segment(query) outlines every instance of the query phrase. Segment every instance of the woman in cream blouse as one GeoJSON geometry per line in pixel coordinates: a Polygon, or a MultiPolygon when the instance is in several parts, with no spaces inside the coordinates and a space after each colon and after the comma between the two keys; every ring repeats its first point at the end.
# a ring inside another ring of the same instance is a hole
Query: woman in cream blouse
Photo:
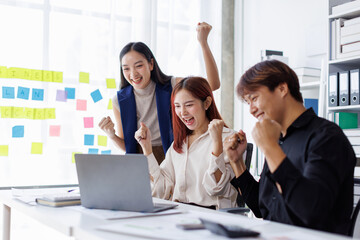
{"type": "Polygon", "coordinates": [[[234,175],[228,160],[226,156],[223,152],[223,141],[227,136],[232,135],[234,131],[226,127],[216,107],[210,86],[205,79],[198,77],[188,77],[176,84],[172,93],[171,100],[174,141],[168,150],[164,161],[159,165],[152,152],[152,148],[150,131],[146,125],[142,123],[140,128],[135,133],[135,138],[140,144],[148,160],[152,186],[153,196],[165,199],[219,209],[237,206],[236,203],[237,192],[230,182],[234,175]]]}

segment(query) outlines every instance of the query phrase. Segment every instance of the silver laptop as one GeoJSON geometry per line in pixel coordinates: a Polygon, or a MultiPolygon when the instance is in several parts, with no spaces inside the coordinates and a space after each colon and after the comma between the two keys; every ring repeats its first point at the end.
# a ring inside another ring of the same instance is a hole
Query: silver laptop
{"type": "Polygon", "coordinates": [[[156,212],[173,208],[177,206],[176,204],[158,204],[154,205],[152,199],[150,182],[150,178],[147,160],[145,156],[141,154],[113,155],[83,154],[75,154],[75,160],[81,198],[81,205],[87,208],[102,209],[143,212],[156,212]]]}

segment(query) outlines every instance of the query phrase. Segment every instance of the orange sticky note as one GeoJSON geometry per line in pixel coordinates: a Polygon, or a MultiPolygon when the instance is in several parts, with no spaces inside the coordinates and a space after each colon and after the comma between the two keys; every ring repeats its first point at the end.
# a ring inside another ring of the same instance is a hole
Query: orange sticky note
{"type": "Polygon", "coordinates": [[[76,110],[81,111],[86,111],[87,109],[87,100],[85,100],[77,99],[76,104],[76,110]]]}
{"type": "Polygon", "coordinates": [[[84,128],[93,128],[93,117],[84,117],[84,128]]]}
{"type": "Polygon", "coordinates": [[[50,125],[49,130],[49,136],[60,136],[60,130],[61,126],[59,125],[50,125]]]}
{"type": "Polygon", "coordinates": [[[0,145],[0,156],[8,156],[8,152],[9,150],[8,147],[9,149],[8,145],[0,145]]]}
{"type": "Polygon", "coordinates": [[[32,142],[31,149],[31,154],[42,154],[43,150],[43,143],[37,142],[32,142]]]}

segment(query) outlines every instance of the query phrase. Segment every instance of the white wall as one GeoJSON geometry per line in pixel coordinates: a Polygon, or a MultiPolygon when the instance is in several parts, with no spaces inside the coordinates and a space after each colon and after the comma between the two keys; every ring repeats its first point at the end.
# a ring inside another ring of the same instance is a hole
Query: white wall
{"type": "MultiPolygon", "coordinates": [[[[284,55],[289,57],[289,64],[291,68],[302,67],[321,67],[321,59],[326,57],[327,48],[328,6],[328,0],[245,0],[242,2],[236,0],[235,35],[236,48],[235,69],[235,87],[238,82],[243,72],[261,60],[261,50],[265,49],[283,51],[284,55]],[[243,27],[243,34],[240,33],[243,27]]],[[[235,96],[235,107],[234,128],[237,129],[243,128],[247,133],[248,138],[251,142],[251,130],[256,120],[249,113],[249,109],[247,105],[241,103],[235,96]]]]}

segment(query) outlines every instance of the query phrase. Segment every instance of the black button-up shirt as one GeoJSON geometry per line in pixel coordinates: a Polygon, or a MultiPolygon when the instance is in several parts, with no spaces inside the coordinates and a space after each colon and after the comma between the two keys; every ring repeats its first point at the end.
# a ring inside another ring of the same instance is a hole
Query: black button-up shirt
{"type": "Polygon", "coordinates": [[[266,161],[258,183],[251,175],[247,170],[237,178],[232,180],[233,185],[240,188],[244,200],[256,216],[269,220],[331,232],[347,235],[350,227],[350,218],[353,206],[353,176],[356,158],[352,147],[342,130],[336,124],[317,116],[312,109],[308,109],[296,119],[287,130],[285,137],[280,137],[279,144],[286,155],[286,157],[273,174],[270,172],[266,161]],[[282,191],[281,195],[276,186],[276,182],[280,184],[282,191]]]}

